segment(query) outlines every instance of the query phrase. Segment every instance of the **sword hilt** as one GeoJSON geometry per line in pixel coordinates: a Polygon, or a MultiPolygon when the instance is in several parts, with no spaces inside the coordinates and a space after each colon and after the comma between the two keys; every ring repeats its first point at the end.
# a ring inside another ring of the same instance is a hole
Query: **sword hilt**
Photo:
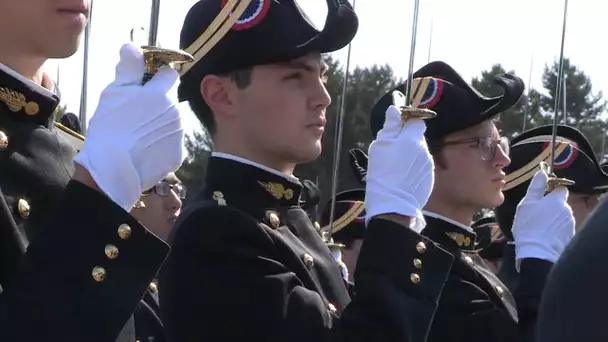
{"type": "Polygon", "coordinates": [[[161,48],[150,46],[142,46],[143,53],[144,57],[145,69],[144,75],[142,79],[142,85],[145,85],[156,73],[161,67],[173,64],[181,64],[191,62],[194,60],[193,56],[186,52],[179,50],[174,50],[161,48]]]}
{"type": "Polygon", "coordinates": [[[559,187],[567,187],[571,186],[575,184],[575,182],[566,178],[562,178],[558,177],[551,171],[549,166],[546,163],[542,162],[540,164],[540,169],[546,172],[549,176],[545,192],[545,196],[554,190],[559,187]]]}

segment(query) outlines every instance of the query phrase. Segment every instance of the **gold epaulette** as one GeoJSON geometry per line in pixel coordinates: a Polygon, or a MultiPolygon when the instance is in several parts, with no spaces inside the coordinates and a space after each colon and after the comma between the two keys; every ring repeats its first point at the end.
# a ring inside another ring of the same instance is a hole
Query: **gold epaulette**
{"type": "Polygon", "coordinates": [[[84,144],[85,137],[82,135],[70,129],[62,124],[58,122],[54,122],[55,126],[58,130],[58,133],[66,139],[77,151],[81,150],[84,144]]]}

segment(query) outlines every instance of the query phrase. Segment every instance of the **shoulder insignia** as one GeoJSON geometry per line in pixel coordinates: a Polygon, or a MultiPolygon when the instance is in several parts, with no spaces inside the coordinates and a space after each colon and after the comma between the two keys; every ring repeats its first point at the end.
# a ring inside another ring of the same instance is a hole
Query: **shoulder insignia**
{"type": "Polygon", "coordinates": [[[470,237],[466,237],[462,234],[460,233],[450,232],[446,232],[446,235],[456,242],[459,247],[466,246],[464,247],[468,247],[470,246],[472,241],[470,237]]]}
{"type": "Polygon", "coordinates": [[[226,206],[227,204],[227,203],[222,192],[218,191],[214,191],[212,195],[212,199],[217,202],[218,205],[221,206],[226,206]]]}
{"type": "Polygon", "coordinates": [[[0,101],[4,102],[11,111],[17,112],[24,109],[26,114],[31,115],[36,115],[39,111],[39,105],[35,102],[32,101],[28,102],[24,94],[20,92],[4,87],[0,87],[0,101]]]}
{"type": "Polygon", "coordinates": [[[268,182],[257,182],[274,197],[279,200],[283,198],[287,200],[289,200],[293,198],[294,193],[292,189],[285,189],[284,185],[280,183],[268,182]]]}
{"type": "Polygon", "coordinates": [[[58,133],[62,136],[66,138],[69,142],[77,151],[81,150],[84,144],[85,137],[82,135],[70,129],[62,124],[58,122],[54,122],[55,127],[58,129],[58,133]]]}

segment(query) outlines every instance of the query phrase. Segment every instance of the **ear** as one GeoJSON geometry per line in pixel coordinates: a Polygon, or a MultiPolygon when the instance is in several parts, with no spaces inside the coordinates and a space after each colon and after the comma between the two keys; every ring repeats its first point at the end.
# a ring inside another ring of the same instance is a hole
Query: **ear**
{"type": "Polygon", "coordinates": [[[230,95],[231,87],[229,80],[216,75],[207,75],[202,80],[200,84],[200,89],[201,95],[215,115],[224,116],[231,116],[233,104],[233,102],[230,95]]]}

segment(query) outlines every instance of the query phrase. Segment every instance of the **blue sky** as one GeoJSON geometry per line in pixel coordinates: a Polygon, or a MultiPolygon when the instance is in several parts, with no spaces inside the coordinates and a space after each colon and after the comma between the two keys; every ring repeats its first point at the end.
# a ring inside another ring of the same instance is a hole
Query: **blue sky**
{"type": "MultiPolygon", "coordinates": [[[[427,62],[431,45],[431,60],[442,60],[450,64],[468,79],[500,61],[506,69],[513,69],[527,82],[532,56],[534,63],[532,70],[532,88],[541,88],[540,77],[544,64],[557,58],[559,54],[563,9],[563,0],[421,0],[421,4],[416,51],[415,67],[420,67],[427,62]]],[[[360,29],[352,44],[351,65],[390,64],[398,76],[406,76],[409,56],[413,0],[357,0],[356,10],[360,18],[360,29]]],[[[120,46],[128,41],[131,29],[148,26],[151,0],[94,0],[88,80],[87,115],[93,115],[101,90],[112,80],[120,46]]],[[[576,0],[569,3],[565,54],[592,78],[594,89],[608,92],[608,73],[606,69],[606,34],[608,30],[608,22],[605,18],[608,8],[608,3],[595,0],[576,0]]],[[[67,60],[47,62],[47,70],[55,79],[59,70],[59,82],[63,97],[62,101],[70,111],[78,113],[80,104],[82,77],[83,50],[82,46],[77,54],[67,60]]],[[[182,20],[194,0],[162,0],[159,39],[162,47],[177,48],[182,20]]],[[[322,19],[325,13],[325,0],[304,0],[313,20],[322,19]]],[[[335,53],[336,58],[346,60],[346,48],[335,53]]],[[[197,120],[192,117],[189,124],[193,130],[197,127],[197,120]]]]}

